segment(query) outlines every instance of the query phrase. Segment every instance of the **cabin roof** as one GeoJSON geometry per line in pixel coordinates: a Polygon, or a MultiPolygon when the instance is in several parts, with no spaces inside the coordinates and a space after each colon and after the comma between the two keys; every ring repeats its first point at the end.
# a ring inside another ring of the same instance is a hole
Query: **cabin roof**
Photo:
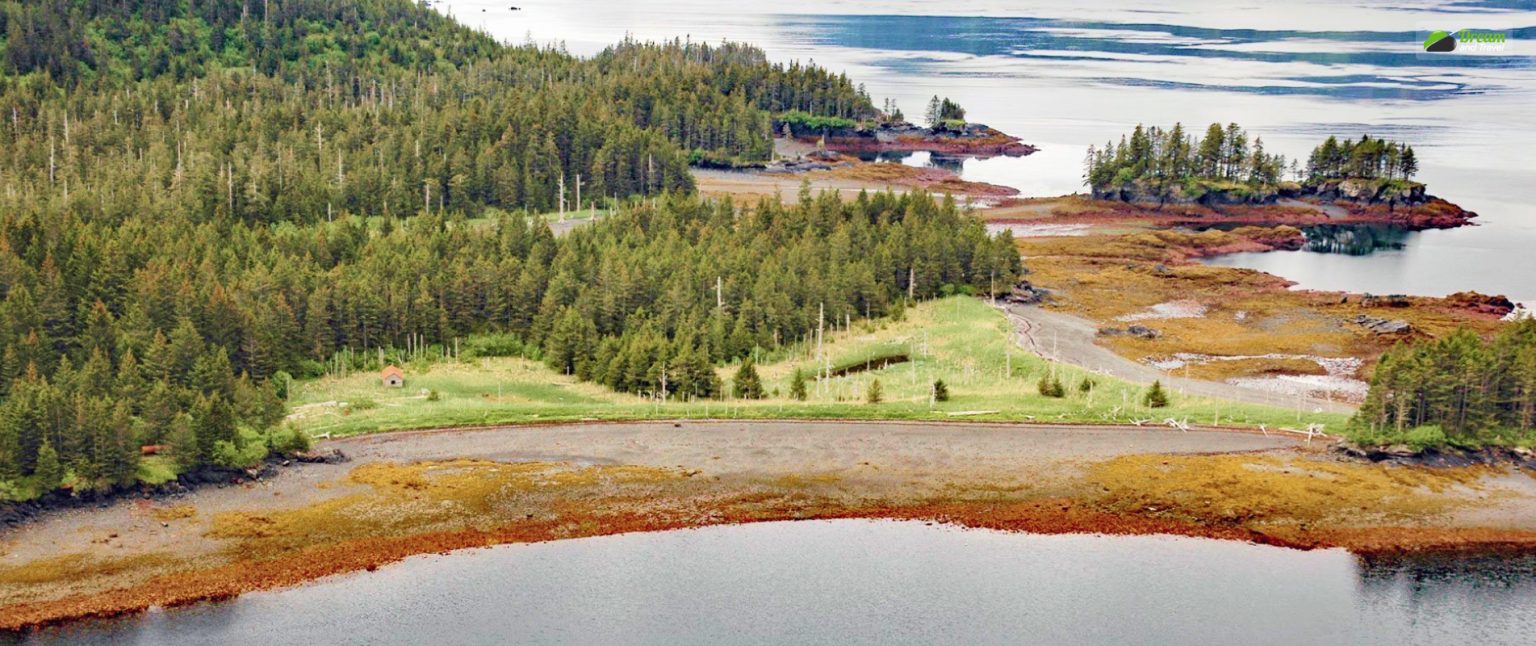
{"type": "Polygon", "coordinates": [[[386,379],[392,376],[404,377],[403,370],[397,366],[393,365],[386,366],[381,372],[380,377],[386,379]]]}

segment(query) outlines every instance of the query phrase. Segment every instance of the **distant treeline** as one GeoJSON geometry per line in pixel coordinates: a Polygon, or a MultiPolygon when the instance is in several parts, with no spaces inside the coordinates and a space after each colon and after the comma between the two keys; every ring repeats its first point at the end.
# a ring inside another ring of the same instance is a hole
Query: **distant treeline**
{"type": "Polygon", "coordinates": [[[621,43],[589,61],[537,46],[506,47],[405,0],[278,0],[241,7],[239,3],[57,1],[34,4],[0,3],[8,74],[0,89],[0,207],[41,212],[71,210],[83,217],[120,219],[151,211],[254,221],[313,221],[342,212],[402,215],[428,209],[466,210],[486,205],[547,211],[576,206],[578,176],[582,201],[692,188],[687,166],[691,155],[763,160],[771,156],[770,114],[793,110],[824,117],[865,117],[875,112],[867,96],[846,78],[813,66],[770,64],[760,50],[743,45],[621,43]]]}
{"type": "Polygon", "coordinates": [[[1356,428],[1374,441],[1385,443],[1409,441],[1424,444],[1444,442],[1473,446],[1491,442],[1529,441],[1536,426],[1536,320],[1525,320],[1509,325],[1489,342],[1466,330],[1433,341],[1397,346],[1379,360],[1368,396],[1354,421],[1356,428]]]}

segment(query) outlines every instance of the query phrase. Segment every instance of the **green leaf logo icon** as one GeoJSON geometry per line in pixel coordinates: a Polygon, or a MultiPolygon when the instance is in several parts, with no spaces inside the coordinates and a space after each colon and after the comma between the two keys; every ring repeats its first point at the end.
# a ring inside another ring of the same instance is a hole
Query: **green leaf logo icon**
{"type": "Polygon", "coordinates": [[[1424,43],[1425,50],[1429,52],[1450,52],[1455,50],[1456,46],[1456,41],[1454,37],[1451,33],[1444,31],[1436,31],[1431,33],[1424,43]]]}

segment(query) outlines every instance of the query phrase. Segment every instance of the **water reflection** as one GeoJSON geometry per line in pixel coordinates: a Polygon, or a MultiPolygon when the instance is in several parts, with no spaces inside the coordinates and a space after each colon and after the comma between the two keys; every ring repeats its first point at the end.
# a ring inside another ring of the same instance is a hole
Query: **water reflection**
{"type": "Polygon", "coordinates": [[[1369,597],[1404,596],[1416,601],[1434,600],[1472,592],[1536,598],[1536,555],[1498,552],[1483,552],[1466,554],[1416,554],[1381,557],[1360,558],[1358,573],[1363,590],[1369,597]]]}
{"type": "Polygon", "coordinates": [[[1406,247],[1407,242],[1412,232],[1399,226],[1366,224],[1367,225],[1323,225],[1303,228],[1307,240],[1304,247],[1305,251],[1361,256],[1384,250],[1400,250],[1406,247]]]}
{"type": "Polygon", "coordinates": [[[948,155],[921,151],[886,151],[874,153],[862,153],[857,156],[864,162],[896,163],[919,168],[937,168],[952,172],[963,176],[967,162],[976,158],[969,156],[948,155]]]}
{"type": "Polygon", "coordinates": [[[30,643],[105,644],[175,644],[368,643],[607,643],[652,644],[868,643],[1067,644],[1138,643],[1220,644],[1241,643],[1524,643],[1536,618],[1536,570],[1530,557],[1466,556],[1361,561],[1340,550],[1299,551],[1242,543],[1165,537],[1051,536],[961,530],[912,522],[808,521],[604,537],[463,551],[446,556],[415,558],[368,573],[328,579],[311,585],[121,620],[80,624],[31,635],[30,643]]]}
{"type": "MultiPolygon", "coordinates": [[[[1309,225],[1301,228],[1306,240],[1302,249],[1307,252],[1356,256],[1363,256],[1382,251],[1395,251],[1405,249],[1411,240],[1418,232],[1394,225],[1368,224],[1309,225]]],[[[1223,224],[1197,227],[1194,231],[1216,230],[1229,231],[1248,226],[1244,224],[1223,224]]]]}

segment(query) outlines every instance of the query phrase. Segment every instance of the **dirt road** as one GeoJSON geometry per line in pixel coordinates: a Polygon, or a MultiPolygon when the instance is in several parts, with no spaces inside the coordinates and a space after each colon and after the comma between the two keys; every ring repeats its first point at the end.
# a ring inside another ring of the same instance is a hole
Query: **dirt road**
{"type": "Polygon", "coordinates": [[[1286,407],[1301,407],[1304,411],[1350,413],[1356,409],[1345,403],[1314,398],[1295,398],[1220,382],[1178,377],[1121,356],[1095,343],[1098,331],[1092,322],[1066,313],[1055,312],[1036,306],[1009,305],[1004,310],[1015,328],[1019,345],[1045,358],[1071,364],[1132,382],[1149,384],[1158,379],[1176,392],[1249,403],[1286,407]]]}

